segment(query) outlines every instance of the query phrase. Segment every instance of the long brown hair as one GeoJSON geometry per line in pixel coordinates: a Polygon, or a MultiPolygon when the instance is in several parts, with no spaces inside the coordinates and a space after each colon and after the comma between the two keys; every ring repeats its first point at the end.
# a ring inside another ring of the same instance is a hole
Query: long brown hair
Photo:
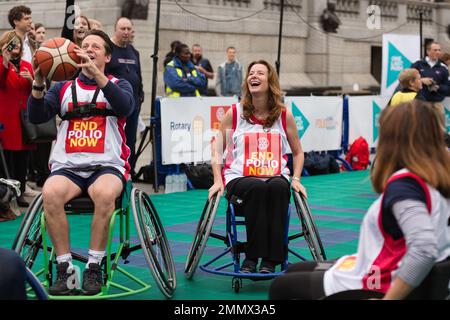
{"type": "Polygon", "coordinates": [[[261,64],[266,66],[268,70],[268,80],[269,90],[268,94],[269,114],[267,118],[264,123],[264,128],[270,128],[277,120],[279,118],[282,111],[285,107],[281,99],[282,92],[280,87],[279,80],[276,70],[265,60],[258,60],[250,63],[247,69],[247,73],[242,86],[243,92],[242,98],[240,103],[243,107],[243,118],[247,121],[251,123],[250,117],[254,114],[255,110],[252,101],[252,97],[248,88],[247,79],[249,75],[251,68],[256,64],[261,64]]]}
{"type": "Polygon", "coordinates": [[[390,176],[396,171],[405,168],[420,177],[446,197],[450,197],[450,153],[447,149],[444,140],[445,127],[443,114],[438,105],[415,100],[393,107],[389,106],[381,113],[380,122],[379,140],[375,162],[371,173],[371,177],[374,188],[378,193],[383,192],[390,176]]]}

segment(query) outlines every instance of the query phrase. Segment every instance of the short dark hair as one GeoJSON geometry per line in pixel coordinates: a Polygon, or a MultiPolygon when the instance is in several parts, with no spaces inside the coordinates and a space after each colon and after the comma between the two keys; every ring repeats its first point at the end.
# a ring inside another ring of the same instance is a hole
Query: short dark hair
{"type": "Polygon", "coordinates": [[[230,49],[232,49],[236,51],[236,48],[234,46],[229,46],[226,50],[227,53],[230,49]]]}
{"type": "Polygon", "coordinates": [[[25,15],[30,15],[32,12],[30,8],[26,6],[22,5],[18,6],[16,6],[11,9],[10,10],[8,14],[8,20],[12,28],[15,28],[14,20],[21,20],[24,14],[25,15]]]}
{"type": "Polygon", "coordinates": [[[427,51],[430,50],[432,45],[435,44],[439,45],[440,47],[440,43],[436,41],[431,41],[427,43],[426,48],[427,51]]]}
{"type": "Polygon", "coordinates": [[[176,47],[183,43],[179,42],[181,41],[176,40],[172,42],[171,42],[170,46],[172,51],[173,51],[177,48],[176,47]]]}
{"type": "Polygon", "coordinates": [[[112,50],[113,52],[114,45],[110,38],[109,37],[105,32],[101,30],[94,29],[87,31],[87,32],[84,38],[85,38],[88,36],[93,35],[101,37],[104,40],[105,44],[104,46],[106,55],[112,55],[112,50]]]}
{"type": "Polygon", "coordinates": [[[189,46],[183,43],[182,43],[176,47],[175,50],[175,55],[178,56],[181,54],[182,50],[186,48],[189,49],[189,46]]]}

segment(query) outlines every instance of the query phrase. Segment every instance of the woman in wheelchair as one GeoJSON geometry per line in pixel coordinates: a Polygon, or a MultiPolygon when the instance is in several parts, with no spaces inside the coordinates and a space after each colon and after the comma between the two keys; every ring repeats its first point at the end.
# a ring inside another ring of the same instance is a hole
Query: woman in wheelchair
{"type": "Polygon", "coordinates": [[[227,198],[234,202],[237,214],[245,217],[247,240],[245,253],[246,257],[241,266],[241,273],[256,273],[259,259],[263,258],[259,267],[259,273],[274,273],[276,266],[285,260],[287,249],[284,239],[285,228],[290,197],[290,187],[306,195],[305,188],[299,183],[304,159],[303,152],[293,115],[281,102],[281,91],[277,73],[269,63],[263,60],[253,62],[248,66],[240,104],[234,105],[226,114],[221,124],[219,136],[212,141],[212,164],[214,176],[214,184],[209,190],[209,199],[218,192],[223,193],[226,184],[227,198]],[[289,170],[286,165],[288,146],[292,150],[294,173],[290,184],[289,180],[289,170]],[[222,173],[223,150],[226,150],[225,165],[222,173]]]}
{"type": "MultiPolygon", "coordinates": [[[[291,265],[285,274],[275,280],[271,285],[269,297],[273,299],[317,299],[325,296],[331,299],[339,297],[350,299],[374,297],[386,299],[401,299],[412,296],[422,289],[420,285],[435,264],[439,265],[450,256],[450,155],[442,138],[445,128],[442,115],[437,106],[419,101],[413,101],[394,107],[388,107],[381,113],[379,137],[376,160],[371,172],[371,178],[374,189],[381,194],[368,210],[362,222],[357,253],[353,255],[348,255],[327,264],[306,263],[291,265]]],[[[443,281],[448,295],[448,278],[443,281]]]]}

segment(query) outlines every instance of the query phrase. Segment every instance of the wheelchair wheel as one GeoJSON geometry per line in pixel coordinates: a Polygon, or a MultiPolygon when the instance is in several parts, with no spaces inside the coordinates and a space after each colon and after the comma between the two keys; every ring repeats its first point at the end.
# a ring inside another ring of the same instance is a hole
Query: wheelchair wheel
{"type": "Polygon", "coordinates": [[[12,249],[20,255],[29,269],[32,269],[34,263],[39,251],[42,247],[41,217],[43,202],[42,195],[36,196],[28,209],[22,221],[17,234],[13,243],[12,249]]]}
{"type": "Polygon", "coordinates": [[[193,276],[198,266],[200,259],[202,255],[211,231],[217,210],[220,200],[220,196],[217,192],[217,194],[213,196],[211,200],[207,200],[203,210],[202,214],[198,223],[194,238],[189,251],[187,260],[185,266],[185,275],[187,279],[191,279],[193,276]]]}
{"type": "Polygon", "coordinates": [[[320,262],[325,261],[326,257],[325,253],[320,236],[317,229],[313,218],[304,196],[298,192],[293,191],[294,201],[296,209],[297,214],[301,222],[304,235],[306,241],[309,247],[311,253],[315,261],[320,262]]]}
{"type": "Polygon", "coordinates": [[[148,195],[142,191],[135,188],[131,191],[132,199],[131,204],[138,236],[140,240],[143,252],[150,269],[155,280],[162,293],[168,298],[172,297],[176,287],[176,272],[170,248],[163,227],[155,209],[148,195]]]}

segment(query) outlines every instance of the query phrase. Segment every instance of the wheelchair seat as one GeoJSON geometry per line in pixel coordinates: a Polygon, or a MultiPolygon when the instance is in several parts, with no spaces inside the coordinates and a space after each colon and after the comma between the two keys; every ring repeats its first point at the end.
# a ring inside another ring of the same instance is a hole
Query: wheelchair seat
{"type": "MultiPolygon", "coordinates": [[[[65,204],[64,208],[66,212],[72,212],[70,213],[77,212],[94,212],[94,204],[91,198],[87,196],[83,195],[82,196],[74,198],[65,204]]],[[[120,209],[122,206],[122,195],[118,197],[117,197],[115,201],[115,210],[120,209]]]]}
{"type": "Polygon", "coordinates": [[[297,192],[292,191],[293,204],[290,204],[287,212],[285,242],[287,249],[285,260],[281,265],[281,271],[273,273],[242,273],[240,270],[240,256],[245,250],[246,242],[242,242],[238,240],[238,235],[237,226],[241,225],[245,225],[245,220],[237,219],[235,217],[244,217],[240,213],[235,211],[234,205],[241,205],[243,200],[235,196],[227,197],[226,224],[226,235],[213,233],[212,229],[221,197],[220,193],[216,193],[212,198],[207,200],[204,207],[192,242],[190,247],[185,266],[185,275],[187,279],[192,279],[199,264],[207,242],[209,237],[223,241],[227,248],[217,256],[200,266],[200,270],[210,273],[218,275],[232,276],[232,287],[237,294],[242,286],[242,279],[259,280],[268,280],[284,273],[289,263],[288,258],[288,253],[302,261],[308,260],[290,248],[288,243],[297,238],[304,238],[309,249],[312,257],[315,261],[325,261],[326,257],[321,240],[305,198],[297,192]],[[295,209],[295,213],[299,219],[300,232],[289,234],[289,224],[291,208],[295,209]],[[232,261],[228,262],[221,259],[227,254],[231,255],[232,261]]]}

